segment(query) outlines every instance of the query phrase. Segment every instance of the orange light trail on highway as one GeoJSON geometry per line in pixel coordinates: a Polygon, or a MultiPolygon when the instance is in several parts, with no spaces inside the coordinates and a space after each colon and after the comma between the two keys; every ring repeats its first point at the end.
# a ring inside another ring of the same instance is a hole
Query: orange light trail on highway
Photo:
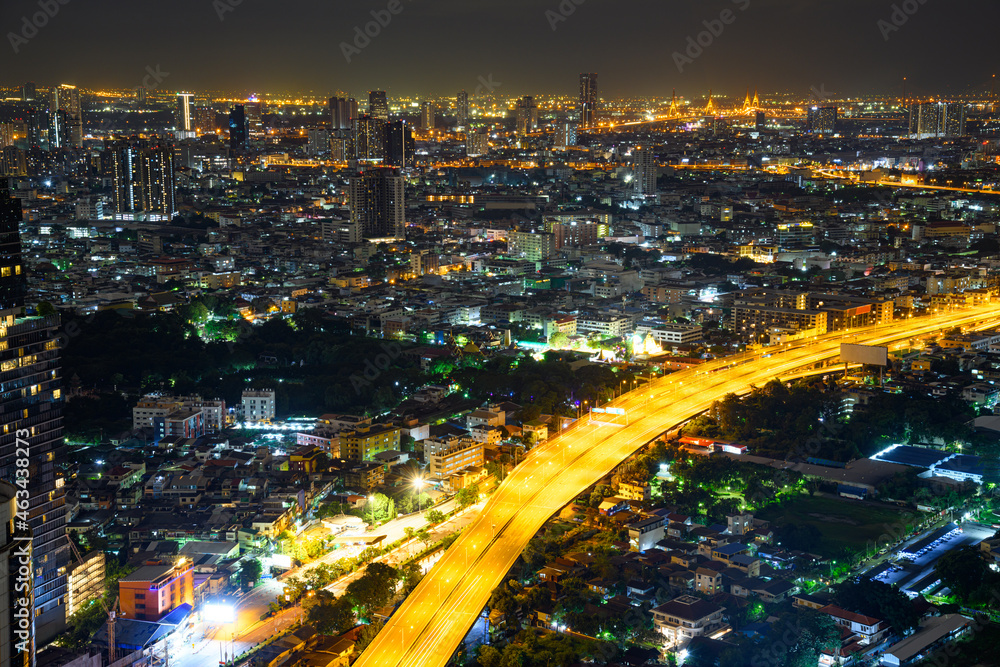
{"type": "Polygon", "coordinates": [[[388,621],[386,625],[355,665],[359,667],[426,666],[444,667],[524,547],[549,518],[586,489],[656,437],[700,413],[729,393],[743,393],[769,379],[840,370],[825,364],[838,358],[841,342],[890,346],[908,339],[959,326],[980,329],[1000,325],[1000,305],[989,305],[821,336],[775,348],[768,359],[756,354],[722,358],[660,378],[607,404],[627,411],[624,417],[601,416],[617,420],[612,423],[585,418],[530,452],[525,461],[516,467],[490,499],[479,518],[469,526],[388,621]]]}

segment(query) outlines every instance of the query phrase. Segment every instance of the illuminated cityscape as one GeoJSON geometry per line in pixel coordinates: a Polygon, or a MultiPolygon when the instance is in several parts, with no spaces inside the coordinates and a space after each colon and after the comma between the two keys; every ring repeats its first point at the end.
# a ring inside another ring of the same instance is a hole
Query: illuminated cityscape
{"type": "Polygon", "coordinates": [[[236,0],[177,0],[168,11],[113,0],[98,8],[58,0],[14,0],[0,12],[9,45],[0,86],[0,515],[0,667],[574,667],[578,665],[726,667],[992,666],[1000,627],[1000,117],[993,50],[999,8],[985,0],[840,3],[721,0],[717,3],[433,3],[259,7],[236,0]]]}

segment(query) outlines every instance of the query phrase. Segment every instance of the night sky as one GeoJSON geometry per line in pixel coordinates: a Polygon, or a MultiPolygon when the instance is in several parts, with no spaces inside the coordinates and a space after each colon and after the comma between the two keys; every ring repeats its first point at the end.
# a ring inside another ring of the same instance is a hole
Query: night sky
{"type": "Polygon", "coordinates": [[[5,36],[0,51],[0,83],[11,86],[30,79],[42,86],[64,82],[93,87],[134,87],[140,85],[148,66],[169,74],[160,85],[163,90],[296,91],[326,94],[340,90],[357,95],[381,87],[393,95],[452,95],[461,88],[472,92],[491,76],[499,94],[576,93],[579,72],[598,72],[602,97],[669,95],[673,87],[681,95],[702,96],[707,90],[742,95],[747,86],[766,92],[785,91],[808,96],[812,86],[837,94],[900,93],[902,76],[909,77],[908,92],[918,95],[957,94],[989,90],[991,75],[1000,72],[996,34],[1000,16],[1000,1],[984,0],[897,0],[899,6],[917,10],[892,30],[893,0],[564,0],[565,17],[557,0],[71,0],[15,54],[8,33],[21,31],[23,17],[39,11],[39,0],[4,0],[0,5],[0,25],[5,36]],[[732,20],[702,53],[679,73],[673,54],[686,51],[688,36],[696,37],[726,9],[732,20]],[[371,21],[373,9],[392,19],[348,64],[340,43],[353,41],[356,27],[371,21]],[[385,12],[395,2],[398,15],[385,12]]]}

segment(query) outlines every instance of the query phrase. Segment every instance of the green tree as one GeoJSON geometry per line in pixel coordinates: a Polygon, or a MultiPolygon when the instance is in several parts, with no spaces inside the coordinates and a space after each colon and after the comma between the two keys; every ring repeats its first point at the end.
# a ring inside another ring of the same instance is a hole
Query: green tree
{"type": "Polygon", "coordinates": [[[464,509],[478,502],[480,491],[478,485],[474,484],[460,490],[456,495],[457,500],[461,509],[464,509]]]}
{"type": "Polygon", "coordinates": [[[337,598],[328,591],[319,589],[302,604],[306,614],[306,622],[315,627],[320,634],[331,635],[341,634],[351,629],[354,625],[355,619],[351,601],[346,597],[337,598]]]}
{"type": "Polygon", "coordinates": [[[242,587],[251,589],[260,578],[263,570],[263,566],[259,560],[255,558],[251,558],[243,563],[240,569],[239,575],[239,579],[242,587]]]}
{"type": "Polygon", "coordinates": [[[364,626],[359,633],[358,640],[355,645],[356,651],[360,654],[369,646],[381,630],[384,625],[383,621],[375,621],[364,626]]]}
{"type": "Polygon", "coordinates": [[[429,511],[425,515],[425,517],[430,524],[434,525],[442,523],[445,519],[445,516],[440,510],[434,509],[429,511]]]}
{"type": "Polygon", "coordinates": [[[908,597],[895,587],[885,583],[865,578],[860,578],[845,581],[835,587],[833,594],[835,603],[839,606],[854,612],[882,619],[891,625],[895,631],[902,635],[918,626],[919,618],[908,597]]]}
{"type": "Polygon", "coordinates": [[[363,611],[365,616],[369,618],[371,613],[387,604],[395,594],[399,573],[396,569],[383,563],[375,562],[368,565],[363,575],[348,585],[345,593],[359,609],[363,611]]]}

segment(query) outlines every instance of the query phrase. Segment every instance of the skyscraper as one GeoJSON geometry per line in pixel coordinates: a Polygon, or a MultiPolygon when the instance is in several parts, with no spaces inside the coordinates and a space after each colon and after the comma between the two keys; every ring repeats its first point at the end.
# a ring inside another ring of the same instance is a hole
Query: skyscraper
{"type": "Polygon", "coordinates": [[[229,129],[230,149],[241,151],[247,149],[247,123],[244,105],[238,104],[232,107],[229,116],[229,129]]]}
{"type": "Polygon", "coordinates": [[[405,120],[399,120],[387,124],[386,129],[385,152],[385,164],[395,167],[409,168],[415,166],[415,142],[412,134],[411,125],[405,120]]]}
{"type": "Polygon", "coordinates": [[[807,130],[812,133],[825,135],[834,134],[836,130],[838,111],[836,106],[828,105],[826,106],[813,106],[808,109],[807,118],[807,130]]]}
{"type": "Polygon", "coordinates": [[[263,123],[263,103],[255,97],[251,97],[249,101],[244,104],[247,133],[247,142],[253,146],[260,146],[265,142],[266,135],[263,123]]]}
{"type": "Polygon", "coordinates": [[[363,239],[405,239],[404,207],[404,182],[397,169],[387,168],[372,168],[351,177],[349,189],[349,199],[351,222],[359,226],[363,239]]]}
{"type": "Polygon", "coordinates": [[[633,185],[636,196],[641,197],[654,196],[657,191],[657,167],[653,150],[648,147],[638,147],[633,152],[633,185]]]}
{"type": "Polygon", "coordinates": [[[369,91],[368,115],[388,122],[389,114],[389,108],[387,100],[386,92],[381,90],[369,91]]]}
{"type": "Polygon", "coordinates": [[[35,82],[25,82],[21,87],[20,94],[22,101],[35,101],[37,95],[35,82]]]}
{"type": "Polygon", "coordinates": [[[141,107],[145,106],[147,102],[147,97],[148,91],[146,87],[142,86],[138,86],[135,91],[136,95],[136,100],[137,104],[141,107]]]}
{"type": "Polygon", "coordinates": [[[63,457],[61,379],[56,331],[59,326],[59,316],[25,316],[26,275],[22,261],[19,228],[21,217],[21,203],[3,190],[0,194],[0,338],[0,370],[4,377],[4,392],[0,402],[0,417],[3,427],[0,437],[0,478],[16,484],[20,459],[27,458],[28,521],[32,534],[32,569],[35,613],[34,631],[37,644],[46,643],[65,628],[66,568],[69,562],[69,549],[66,534],[65,500],[61,480],[57,480],[55,462],[63,457]]]}
{"type": "Polygon", "coordinates": [[[469,157],[476,157],[486,155],[489,151],[488,134],[486,130],[470,130],[466,132],[466,155],[469,157]]]}
{"type": "Polygon", "coordinates": [[[434,129],[436,122],[436,111],[434,103],[426,101],[421,104],[421,128],[425,130],[430,130],[434,129]]]}
{"type": "Polygon", "coordinates": [[[175,128],[178,132],[193,133],[195,128],[193,115],[193,101],[194,97],[192,93],[181,92],[177,94],[175,118],[175,128]]]}
{"type": "Polygon", "coordinates": [[[538,124],[538,108],[532,96],[524,96],[518,100],[516,111],[516,130],[517,134],[522,135],[528,134],[536,129],[538,124]]]}
{"type": "Polygon", "coordinates": [[[469,106],[468,93],[464,90],[458,93],[456,100],[456,126],[464,130],[468,125],[469,117],[469,106]]]}
{"type": "Polygon", "coordinates": [[[110,153],[110,165],[116,212],[120,214],[151,213],[171,218],[176,211],[175,200],[175,182],[173,162],[173,147],[169,145],[150,145],[144,140],[129,139],[109,142],[106,148],[110,153]]]}
{"type": "Polygon", "coordinates": [[[577,143],[577,123],[565,121],[560,123],[555,127],[554,141],[553,146],[564,149],[570,146],[575,146],[577,143]]]}
{"type": "Polygon", "coordinates": [[[53,97],[51,110],[54,115],[58,111],[66,112],[67,127],[63,133],[63,141],[58,146],[70,146],[77,148],[82,147],[83,135],[82,114],[79,90],[75,86],[63,84],[53,89],[53,97]]]}
{"type": "Polygon", "coordinates": [[[936,102],[916,103],[910,106],[909,131],[910,135],[919,138],[942,137],[958,137],[965,136],[966,105],[958,103],[936,102]]]}
{"type": "Polygon", "coordinates": [[[385,156],[386,121],[380,118],[366,114],[356,119],[354,126],[353,143],[351,154],[357,160],[367,162],[378,162],[383,160],[385,156]]]}
{"type": "Polygon", "coordinates": [[[580,78],[579,105],[580,107],[580,123],[583,128],[589,128],[595,124],[597,105],[598,100],[597,93],[597,73],[581,73],[580,78]]]}
{"type": "Polygon", "coordinates": [[[329,99],[329,110],[331,122],[331,131],[352,129],[354,120],[358,117],[358,108],[357,101],[353,98],[333,97],[329,99]]]}

